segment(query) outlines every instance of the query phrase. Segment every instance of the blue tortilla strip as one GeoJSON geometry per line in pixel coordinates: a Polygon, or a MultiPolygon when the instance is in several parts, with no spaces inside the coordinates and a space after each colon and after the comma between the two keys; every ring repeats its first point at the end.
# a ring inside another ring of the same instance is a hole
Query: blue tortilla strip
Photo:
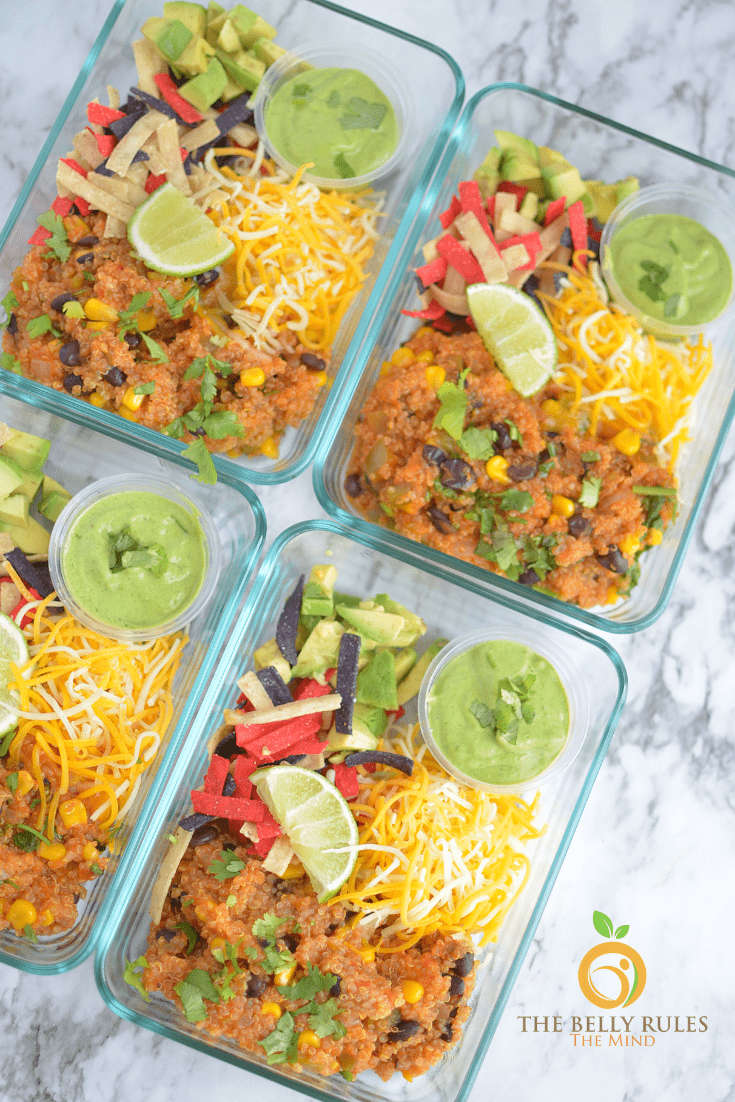
{"type": "Polygon", "coordinates": [[[335,728],[337,733],[344,734],[350,734],[352,730],[352,723],[357,684],[359,654],[361,645],[360,635],[345,633],[340,638],[339,653],[336,680],[336,691],[341,697],[341,703],[335,714],[335,728]]]}
{"type": "Polygon", "coordinates": [[[256,676],[269,697],[272,703],[276,706],[293,702],[293,695],[276,668],[272,666],[268,666],[256,672],[256,676]]]}
{"type": "Polygon", "coordinates": [[[248,105],[251,94],[247,92],[230,102],[229,106],[219,114],[215,121],[222,135],[227,134],[232,127],[242,123],[251,124],[254,117],[253,112],[248,105]]]}
{"type": "Polygon", "coordinates": [[[413,760],[405,756],[385,751],[357,751],[347,755],[343,763],[348,766],[356,766],[362,764],[375,763],[390,766],[400,770],[410,776],[413,770],[413,760]]]}
{"type": "Polygon", "coordinates": [[[139,99],[150,108],[176,120],[178,122],[186,125],[176,111],[164,99],[160,99],[136,87],[130,88],[130,94],[139,99]]]}
{"type": "Polygon", "coordinates": [[[178,824],[183,829],[190,832],[194,831],[206,823],[210,822],[217,817],[207,814],[194,812],[180,820],[178,824]]]}
{"type": "Polygon", "coordinates": [[[305,580],[305,576],[302,573],[293,592],[286,601],[276,627],[276,643],[282,655],[291,666],[297,665],[298,657],[295,644],[298,629],[302,597],[305,580]]]}
{"type": "Polygon", "coordinates": [[[50,574],[47,562],[31,563],[22,550],[18,548],[13,548],[3,556],[10,563],[24,583],[35,590],[43,599],[54,592],[54,587],[50,574]]]}
{"type": "Polygon", "coordinates": [[[139,149],[136,153],[131,163],[134,164],[147,161],[149,160],[149,155],[143,149],[139,149]]]}
{"type": "Polygon", "coordinates": [[[133,101],[133,106],[131,106],[129,101],[130,110],[126,111],[124,118],[113,120],[110,124],[109,128],[119,141],[135,124],[141,118],[147,113],[146,105],[141,101],[133,101]]]}

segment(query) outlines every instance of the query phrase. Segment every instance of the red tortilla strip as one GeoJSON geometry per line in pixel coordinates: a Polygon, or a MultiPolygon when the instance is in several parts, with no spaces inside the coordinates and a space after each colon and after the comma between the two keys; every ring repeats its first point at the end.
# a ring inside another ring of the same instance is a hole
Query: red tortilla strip
{"type": "Polygon", "coordinates": [[[266,806],[264,805],[265,809],[263,817],[257,822],[258,838],[259,842],[268,839],[274,839],[282,834],[281,828],[266,806]]]}
{"type": "Polygon", "coordinates": [[[453,328],[453,322],[445,316],[432,320],[433,327],[443,332],[450,333],[453,328]]]}
{"type": "Polygon", "coordinates": [[[145,191],[149,194],[151,194],[159,187],[166,182],[166,178],[165,174],[155,175],[150,173],[147,178],[144,187],[145,191]]]}
{"type": "Polygon", "coordinates": [[[89,201],[78,196],[74,197],[74,205],[76,206],[79,213],[82,217],[86,217],[90,213],[91,207],[89,201]]]}
{"type": "Polygon", "coordinates": [[[60,162],[66,165],[74,171],[86,178],[87,176],[87,172],[74,158],[68,157],[70,158],[60,158],[60,162]]]}
{"type": "Polygon", "coordinates": [[[335,785],[342,795],[348,800],[356,798],[359,793],[359,782],[356,767],[352,766],[348,766],[343,763],[337,763],[334,767],[335,777],[334,781],[335,785]]]}
{"type": "Polygon", "coordinates": [[[451,266],[455,268],[468,283],[484,282],[484,277],[480,265],[470,252],[464,248],[451,234],[447,234],[438,240],[437,247],[439,254],[445,258],[451,266]]]}
{"type": "Polygon", "coordinates": [[[240,755],[236,758],[233,773],[233,777],[236,787],[235,796],[247,798],[252,797],[253,787],[252,783],[249,779],[251,773],[255,770],[256,766],[254,762],[244,755],[240,755]]]}
{"type": "Polygon", "coordinates": [[[191,794],[193,811],[223,818],[234,819],[240,822],[259,822],[267,810],[264,804],[259,800],[252,800],[236,797],[228,797],[194,790],[191,794]]]}
{"type": "Polygon", "coordinates": [[[87,116],[90,123],[108,127],[111,122],[125,117],[123,112],[107,106],[97,103],[89,102],[87,109],[87,116]]]}
{"type": "Polygon", "coordinates": [[[52,236],[51,232],[39,225],[37,228],[28,240],[28,244],[33,245],[40,245],[44,244],[46,240],[52,236]]]}
{"type": "MultiPolygon", "coordinates": [[[[572,246],[575,251],[580,250],[585,250],[587,247],[587,220],[584,211],[582,200],[578,200],[570,205],[567,212],[569,223],[569,227],[572,239],[572,246]]],[[[586,257],[581,258],[586,267],[586,257]]]]}
{"type": "MultiPolygon", "coordinates": [[[[332,688],[327,682],[323,685],[319,682],[313,679],[304,679],[294,692],[294,700],[310,699],[327,695],[333,692],[332,688]]],[[[325,671],[329,678],[330,671],[325,671]]],[[[333,674],[334,670],[330,672],[333,674]]]]}
{"type": "Polygon", "coordinates": [[[489,224],[481,193],[477,181],[464,181],[459,183],[459,191],[463,213],[473,213],[484,231],[495,244],[491,228],[489,224]]]}
{"type": "Polygon", "coordinates": [[[562,215],[565,209],[566,199],[562,197],[552,200],[549,204],[545,212],[544,221],[544,227],[546,227],[558,217],[562,215]]]}
{"type": "Polygon", "coordinates": [[[542,243],[538,232],[527,234],[517,235],[507,239],[501,244],[501,254],[509,247],[516,245],[523,245],[527,250],[529,257],[528,263],[520,266],[514,270],[523,270],[535,268],[537,255],[542,251],[542,243]]]}
{"type": "Polygon", "coordinates": [[[457,214],[461,213],[462,207],[460,201],[456,196],[452,196],[452,199],[448,208],[438,216],[442,226],[445,230],[449,228],[457,214]]]}
{"type": "Polygon", "coordinates": [[[437,257],[436,259],[422,266],[415,269],[416,273],[424,286],[428,287],[433,283],[439,282],[447,275],[448,263],[443,257],[437,257]]]}
{"type": "Polygon", "coordinates": [[[267,838],[252,844],[256,854],[262,858],[266,858],[276,839],[274,838],[267,838]]]}
{"type": "Polygon", "coordinates": [[[71,211],[74,201],[71,197],[67,197],[57,196],[51,206],[51,209],[62,218],[67,216],[71,211]]]}
{"type": "Polygon", "coordinates": [[[443,316],[445,311],[437,302],[433,301],[426,308],[417,311],[405,310],[400,311],[405,315],[410,317],[435,321],[443,316]]]}
{"type": "Polygon", "coordinates": [[[225,780],[228,773],[229,765],[228,759],[218,755],[214,755],[211,760],[204,781],[203,789],[205,793],[220,795],[223,791],[225,780]]]}
{"type": "Polygon", "coordinates": [[[498,186],[497,191],[500,192],[510,193],[516,196],[516,209],[518,209],[529,188],[507,181],[501,181],[498,186]]]}
{"type": "Polygon", "coordinates": [[[168,73],[155,73],[153,78],[163,98],[174,110],[185,123],[192,124],[203,122],[203,116],[190,104],[179,95],[176,84],[168,73]]]}
{"type": "Polygon", "coordinates": [[[94,135],[100,154],[105,158],[109,156],[117,143],[114,135],[98,134],[95,133],[94,135]]]}

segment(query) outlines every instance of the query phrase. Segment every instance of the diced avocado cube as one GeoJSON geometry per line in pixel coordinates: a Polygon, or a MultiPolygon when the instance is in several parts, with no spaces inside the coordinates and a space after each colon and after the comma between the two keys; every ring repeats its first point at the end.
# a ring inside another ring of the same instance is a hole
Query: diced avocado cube
{"type": "Polygon", "coordinates": [[[486,198],[495,194],[500,179],[499,168],[502,156],[501,148],[492,147],[481,164],[474,174],[474,178],[478,184],[482,195],[486,198]]]}
{"type": "Polygon", "coordinates": [[[161,17],[150,17],[143,25],[141,29],[143,35],[156,46],[158,36],[164,32],[167,24],[167,20],[161,17]]]}
{"type": "Polygon", "coordinates": [[[220,31],[224,23],[229,17],[230,13],[218,4],[210,3],[207,14],[206,36],[208,41],[213,45],[216,45],[216,41],[220,31]]]}
{"type": "Polygon", "coordinates": [[[2,445],[1,453],[17,462],[24,471],[35,471],[42,467],[49,455],[51,444],[49,440],[21,431],[14,431],[13,436],[2,445]]]}
{"type": "Polygon", "coordinates": [[[27,497],[21,493],[14,493],[0,500],[0,520],[16,525],[24,527],[28,519],[29,501],[27,497]]]}
{"type": "Polygon", "coordinates": [[[399,684],[397,690],[398,705],[402,707],[418,693],[425,673],[433,659],[448,642],[446,638],[439,638],[422,654],[407,676],[399,684]]]}
{"type": "Polygon", "coordinates": [[[228,18],[224,22],[217,38],[216,45],[226,52],[232,54],[239,52],[241,45],[237,31],[232,20],[228,18]]]}
{"type": "Polygon", "coordinates": [[[338,621],[320,620],[307,639],[299,652],[297,665],[291,671],[293,677],[302,677],[311,676],[324,683],[324,675],[327,669],[336,667],[338,660],[340,639],[345,630],[338,621]]]}
{"type": "Polygon", "coordinates": [[[301,606],[301,616],[329,616],[333,611],[334,605],[333,596],[334,586],[337,576],[337,570],[332,565],[317,565],[312,568],[309,579],[304,588],[301,606]]]}
{"type": "Polygon", "coordinates": [[[276,36],[276,29],[269,24],[259,15],[243,5],[239,4],[230,10],[229,17],[234,22],[242,47],[249,48],[258,38],[265,37],[271,39],[276,36]]]}
{"type": "Polygon", "coordinates": [[[503,130],[494,130],[495,138],[502,150],[511,150],[523,153],[533,161],[538,161],[538,147],[529,139],[524,138],[512,132],[503,130]]]}
{"type": "Polygon", "coordinates": [[[44,528],[33,517],[28,517],[26,524],[22,526],[12,524],[0,520],[0,531],[6,532],[17,546],[27,555],[36,554],[44,555],[48,553],[50,538],[49,532],[44,528]]]}
{"type": "Polygon", "coordinates": [[[373,656],[370,663],[358,674],[356,698],[358,702],[389,710],[397,710],[395,657],[391,650],[378,650],[373,656]]]}
{"type": "Polygon", "coordinates": [[[22,469],[15,460],[0,454],[0,498],[5,497],[19,490],[23,482],[24,473],[22,469]]]}
{"type": "Polygon", "coordinates": [[[521,215],[530,219],[536,219],[539,208],[539,196],[535,191],[529,190],[523,198],[519,211],[521,215]]]}
{"type": "Polygon", "coordinates": [[[154,42],[164,58],[170,62],[176,62],[194,35],[180,20],[166,21],[164,27],[154,42]]]}
{"type": "Polygon", "coordinates": [[[179,57],[175,67],[183,76],[193,77],[201,73],[206,73],[210,60],[214,55],[214,48],[203,37],[193,37],[179,57]]]}
{"type": "Polygon", "coordinates": [[[378,737],[373,734],[362,720],[353,716],[353,724],[351,733],[338,733],[334,727],[329,731],[328,744],[330,752],[376,750],[378,743],[378,737]]]}
{"type": "Polygon", "coordinates": [[[401,681],[417,661],[417,653],[412,647],[408,647],[396,653],[395,660],[396,677],[397,681],[401,681]]]}
{"type": "Polygon", "coordinates": [[[500,176],[502,180],[509,181],[528,188],[541,196],[544,191],[544,184],[538,162],[521,152],[513,150],[509,150],[504,153],[500,166],[500,176]]]}
{"type": "Polygon", "coordinates": [[[254,58],[250,58],[242,51],[237,56],[237,60],[220,49],[216,48],[216,56],[227,75],[238,84],[241,90],[252,91],[256,89],[265,70],[264,64],[254,58]],[[245,58],[248,63],[244,66],[240,65],[240,60],[245,58]]]}
{"type": "Polygon", "coordinates": [[[404,617],[373,609],[350,608],[344,605],[338,605],[335,610],[343,620],[357,630],[361,636],[380,644],[394,644],[405,626],[404,617]]]}
{"type": "Polygon", "coordinates": [[[275,63],[286,52],[285,48],[278,45],[271,40],[265,37],[259,37],[253,44],[250,51],[268,67],[275,63]]]}
{"type": "Polygon", "coordinates": [[[421,618],[385,594],[378,594],[374,600],[388,613],[404,617],[404,628],[393,642],[397,646],[410,646],[426,632],[428,626],[421,618]]]}
{"type": "Polygon", "coordinates": [[[18,488],[18,492],[22,493],[28,498],[30,503],[32,503],[41,485],[43,475],[41,471],[21,471],[23,478],[21,484],[18,488]]]}
{"type": "Polygon", "coordinates": [[[570,164],[562,154],[546,146],[537,146],[537,154],[539,163],[542,168],[550,165],[556,163],[570,164]]]}
{"type": "Polygon", "coordinates": [[[43,497],[39,506],[39,512],[48,519],[53,522],[57,520],[61,512],[71,499],[71,496],[65,493],[60,493],[56,491],[52,491],[47,496],[43,497]]]}
{"type": "Polygon", "coordinates": [[[205,31],[207,15],[206,9],[202,5],[184,0],[170,0],[163,5],[164,18],[171,21],[180,21],[194,36],[203,36],[205,31]]]}
{"type": "Polygon", "coordinates": [[[585,195],[591,203],[584,183],[575,167],[567,164],[558,163],[542,168],[542,175],[544,180],[546,193],[551,199],[565,197],[565,206],[567,207],[585,195]]]}
{"type": "Polygon", "coordinates": [[[270,666],[274,667],[286,683],[291,679],[291,668],[288,662],[282,655],[275,638],[273,638],[254,651],[253,660],[256,671],[270,666]]]}
{"type": "Polygon", "coordinates": [[[199,110],[206,110],[219,98],[227,82],[227,76],[219,60],[215,57],[210,59],[206,72],[193,77],[179,88],[179,94],[188,102],[199,110]]]}
{"type": "Polygon", "coordinates": [[[372,706],[358,701],[355,704],[353,714],[353,730],[356,721],[360,721],[369,731],[373,735],[378,739],[384,732],[388,725],[388,718],[385,710],[381,707],[372,706]]]}
{"type": "Polygon", "coordinates": [[[616,186],[616,192],[617,202],[620,203],[626,198],[635,193],[639,188],[639,179],[630,176],[617,181],[616,186]]]}
{"type": "Polygon", "coordinates": [[[357,596],[335,591],[334,596],[334,600],[335,606],[340,605],[350,608],[356,608],[360,606],[361,602],[361,598],[357,596]]]}
{"type": "Polygon", "coordinates": [[[224,102],[229,102],[243,94],[243,88],[228,75],[226,84],[220,95],[220,99],[224,102]]]}

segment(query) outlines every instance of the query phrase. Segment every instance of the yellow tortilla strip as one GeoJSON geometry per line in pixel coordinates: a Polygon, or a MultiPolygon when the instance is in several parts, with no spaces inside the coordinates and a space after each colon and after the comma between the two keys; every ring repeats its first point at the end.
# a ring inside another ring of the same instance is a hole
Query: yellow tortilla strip
{"type": "Polygon", "coordinates": [[[174,842],[170,843],[160,867],[154,884],[151,893],[149,912],[152,922],[157,925],[160,921],[165,900],[177,869],[188,847],[192,833],[178,826],[174,836],[174,842]]]}
{"type": "Polygon", "coordinates": [[[256,711],[269,710],[272,706],[272,702],[265,689],[257,677],[254,671],[249,671],[237,681],[237,686],[245,695],[256,711]]]}
{"type": "Polygon", "coordinates": [[[254,127],[244,123],[240,123],[232,127],[227,133],[239,146],[246,148],[250,146],[258,140],[258,132],[254,127]]]}
{"type": "Polygon", "coordinates": [[[113,85],[107,84],[107,90],[109,105],[113,110],[119,110],[120,106],[120,97],[119,92],[113,85]]]}
{"type": "Polygon", "coordinates": [[[504,209],[499,219],[496,224],[500,230],[508,232],[511,236],[537,232],[539,229],[539,224],[532,220],[527,218],[514,210],[504,209]]]}
{"type": "Polygon", "coordinates": [[[184,135],[180,143],[182,147],[188,150],[193,150],[212,141],[219,139],[220,135],[219,128],[214,120],[207,120],[195,128],[184,135]]]}
{"type": "Polygon", "coordinates": [[[117,218],[112,215],[108,214],[103,235],[104,238],[122,238],[126,236],[127,230],[126,223],[117,218]]]}
{"type": "Polygon", "coordinates": [[[309,698],[273,707],[268,710],[247,713],[231,710],[225,710],[224,714],[225,722],[233,726],[239,725],[246,726],[279,722],[318,712],[334,711],[339,707],[342,701],[341,695],[336,693],[313,698],[309,698]]]}
{"type": "Polygon", "coordinates": [[[464,212],[455,218],[455,223],[465,239],[470,250],[477,260],[482,270],[484,278],[488,283],[501,282],[505,280],[507,275],[507,269],[498,250],[488,236],[476,215],[471,212],[464,212]]]}
{"type": "Polygon", "coordinates": [[[529,263],[530,257],[525,245],[519,243],[502,250],[502,254],[503,260],[509,272],[512,272],[521,267],[529,263]]]}
{"type": "Polygon", "coordinates": [[[277,876],[282,876],[290,863],[294,853],[292,846],[288,838],[284,835],[276,838],[268,853],[263,861],[262,866],[263,870],[272,873],[277,876]]]}
{"type": "Polygon", "coordinates": [[[465,293],[451,293],[441,288],[436,284],[432,284],[429,289],[432,298],[438,302],[444,309],[452,313],[465,316],[469,314],[469,304],[465,293]]]}
{"type": "Polygon", "coordinates": [[[100,210],[117,218],[126,224],[132,216],[135,208],[130,204],[119,199],[100,187],[90,182],[88,178],[82,176],[63,162],[59,162],[57,173],[57,185],[69,188],[71,193],[87,200],[93,208],[100,210]]]}
{"type": "Polygon", "coordinates": [[[135,155],[162,122],[167,121],[166,116],[156,110],[149,110],[147,114],[141,117],[121,139],[113,150],[107,162],[107,168],[124,178],[135,155]]]}
{"type": "Polygon", "coordinates": [[[148,195],[143,188],[124,178],[100,176],[98,186],[123,202],[129,203],[134,209],[147,200],[148,195]]]}
{"type": "Polygon", "coordinates": [[[92,170],[102,163],[105,159],[101,153],[93,135],[88,129],[84,129],[77,134],[74,139],[74,151],[75,157],[85,168],[84,161],[92,170]]]}
{"type": "Polygon", "coordinates": [[[156,136],[161,156],[165,166],[166,180],[185,195],[191,195],[191,188],[182,163],[179,141],[179,127],[175,119],[166,119],[156,129],[156,136]]]}
{"type": "Polygon", "coordinates": [[[138,76],[137,86],[143,91],[160,99],[160,92],[153,78],[155,74],[167,72],[167,66],[165,61],[159,53],[153,43],[144,38],[133,42],[132,45],[138,76]]]}

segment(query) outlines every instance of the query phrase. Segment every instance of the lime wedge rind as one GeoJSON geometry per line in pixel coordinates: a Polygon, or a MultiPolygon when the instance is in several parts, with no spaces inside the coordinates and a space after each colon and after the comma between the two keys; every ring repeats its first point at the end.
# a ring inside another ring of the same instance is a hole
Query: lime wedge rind
{"type": "Polygon", "coordinates": [[[467,294],[471,315],[480,336],[488,351],[518,393],[525,398],[537,393],[551,378],[558,364],[558,348],[552,328],[545,314],[529,295],[507,284],[478,284],[467,286],[467,294]]]}
{"type": "Polygon", "coordinates": [[[158,188],[135,212],[128,225],[128,238],[131,245],[146,266],[163,274],[185,277],[211,270],[232,255],[234,246],[227,236],[193,202],[169,183],[158,188]]]}

